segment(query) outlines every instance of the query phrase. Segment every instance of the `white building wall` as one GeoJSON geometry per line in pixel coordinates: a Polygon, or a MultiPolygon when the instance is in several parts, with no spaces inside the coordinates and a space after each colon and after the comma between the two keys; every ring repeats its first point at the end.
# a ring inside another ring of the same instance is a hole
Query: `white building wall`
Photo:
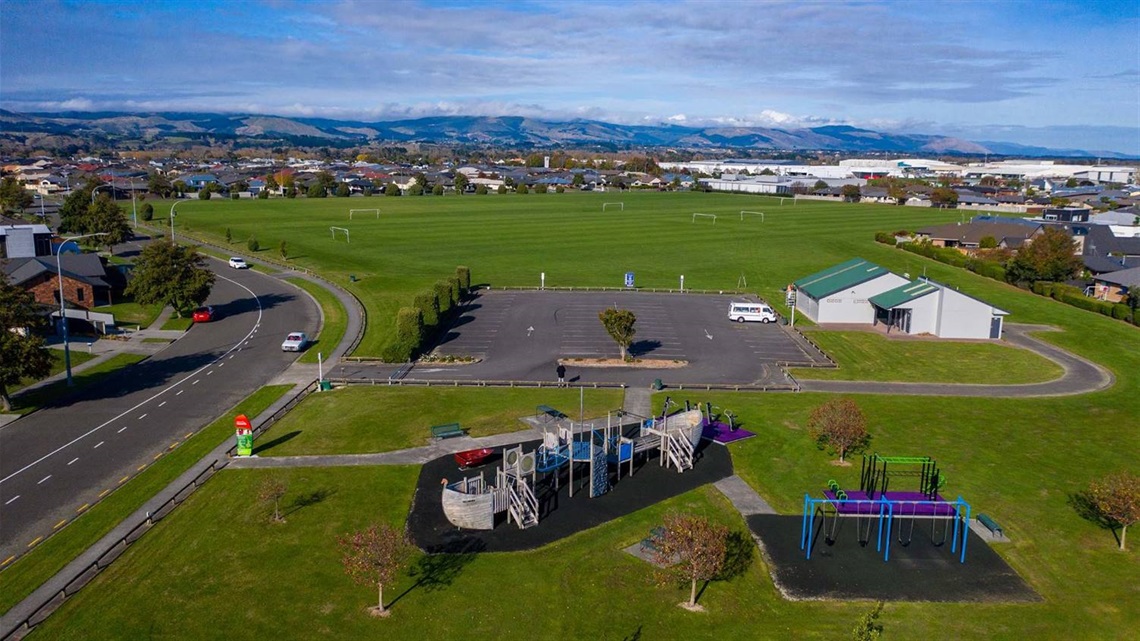
{"type": "Polygon", "coordinates": [[[802,293],[798,293],[795,305],[797,310],[803,315],[813,321],[818,322],[818,316],[819,302],[802,293]]]}
{"type": "Polygon", "coordinates": [[[989,338],[991,321],[994,311],[993,306],[969,297],[949,288],[943,287],[941,293],[940,323],[935,333],[942,338],[983,339],[989,338]]]}
{"type": "Polygon", "coordinates": [[[938,292],[935,291],[918,298],[906,304],[911,311],[911,321],[908,334],[936,334],[938,322],[938,292]]]}
{"type": "Polygon", "coordinates": [[[860,284],[846,290],[842,290],[820,299],[817,323],[853,323],[870,324],[874,322],[875,314],[873,305],[869,302],[869,298],[909,282],[908,280],[892,273],[887,273],[872,280],[860,284]]]}

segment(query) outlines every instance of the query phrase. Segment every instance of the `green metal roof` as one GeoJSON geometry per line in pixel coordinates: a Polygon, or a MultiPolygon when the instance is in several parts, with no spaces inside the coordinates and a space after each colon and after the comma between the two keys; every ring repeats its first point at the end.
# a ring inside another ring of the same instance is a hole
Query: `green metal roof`
{"type": "Polygon", "coordinates": [[[938,287],[926,281],[917,280],[873,296],[869,299],[872,304],[882,309],[891,309],[930,293],[937,291],[938,287]]]}
{"type": "Polygon", "coordinates": [[[798,280],[794,282],[796,288],[813,298],[817,299],[862,283],[871,280],[889,272],[884,268],[860,258],[855,258],[798,280]]]}

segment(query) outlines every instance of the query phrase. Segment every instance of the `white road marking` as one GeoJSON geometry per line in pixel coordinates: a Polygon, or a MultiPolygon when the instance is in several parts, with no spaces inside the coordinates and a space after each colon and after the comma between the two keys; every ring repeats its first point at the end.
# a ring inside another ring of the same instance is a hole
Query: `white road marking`
{"type": "Polygon", "coordinates": [[[214,374],[214,370],[209,370],[211,371],[207,371],[206,374],[207,376],[212,375],[213,372],[214,374]]]}
{"type": "Polygon", "coordinates": [[[73,464],[79,460],[78,456],[69,462],[68,465],[69,466],[73,464]]]}
{"type": "Polygon", "coordinates": [[[195,385],[199,383],[200,381],[196,379],[196,380],[193,381],[192,385],[195,385]]]}
{"type": "MultiPolygon", "coordinates": [[[[254,329],[232,347],[212,362],[193,372],[180,380],[118,415],[101,424],[10,474],[0,480],[1,484],[24,472],[54,455],[75,444],[166,393],[178,387],[215,363],[223,359],[238,347],[243,341],[248,344],[248,339],[252,336],[260,322],[264,311],[259,298],[253,291],[244,285],[226,277],[218,275],[222,279],[228,281],[246,290],[254,299],[258,306],[258,314],[254,329]]],[[[103,444],[103,440],[92,448],[94,449],[103,444]]]]}
{"type": "Polygon", "coordinates": [[[144,413],[138,417],[138,420],[141,420],[146,418],[147,415],[148,417],[148,413],[144,413]]]}
{"type": "Polygon", "coordinates": [[[186,390],[180,390],[174,395],[176,396],[181,395],[186,390]]]}
{"type": "Polygon", "coordinates": [[[160,407],[161,407],[168,403],[166,402],[168,401],[164,401],[157,406],[160,407]]]}
{"type": "Polygon", "coordinates": [[[11,504],[13,502],[18,499],[22,495],[16,495],[16,496],[12,498],[5,502],[5,505],[11,504]]]}
{"type": "Polygon", "coordinates": [[[125,426],[116,431],[118,432],[116,433],[121,433],[127,429],[127,426],[125,426]]]}
{"type": "Polygon", "coordinates": [[[224,363],[219,363],[218,366],[219,368],[224,366],[225,363],[223,362],[224,363]]]}
{"type": "Polygon", "coordinates": [[[37,483],[37,485],[43,483],[52,477],[50,474],[46,476],[37,483]]]}
{"type": "Polygon", "coordinates": [[[93,449],[97,449],[99,447],[104,444],[104,441],[101,441],[93,447],[93,449]]]}

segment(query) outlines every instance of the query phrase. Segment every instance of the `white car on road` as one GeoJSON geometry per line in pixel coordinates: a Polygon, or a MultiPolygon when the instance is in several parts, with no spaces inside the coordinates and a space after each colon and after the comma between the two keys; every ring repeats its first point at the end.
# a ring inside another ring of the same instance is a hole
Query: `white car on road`
{"type": "Polygon", "coordinates": [[[239,257],[230,257],[228,263],[231,268],[240,269],[247,269],[250,267],[243,258],[239,257]]]}
{"type": "Polygon", "coordinates": [[[308,345],[309,340],[306,334],[302,332],[290,332],[281,347],[283,351],[289,351],[298,352],[303,350],[308,345]]]}

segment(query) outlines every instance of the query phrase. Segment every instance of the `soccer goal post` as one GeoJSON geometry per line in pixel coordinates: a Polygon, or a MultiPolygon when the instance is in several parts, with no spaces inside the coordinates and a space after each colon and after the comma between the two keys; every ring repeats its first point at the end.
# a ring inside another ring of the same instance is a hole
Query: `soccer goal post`
{"type": "Polygon", "coordinates": [[[349,214],[350,221],[357,214],[366,214],[374,213],[376,219],[378,219],[380,215],[380,209],[350,209],[349,214]]]}
{"type": "Polygon", "coordinates": [[[334,242],[337,236],[337,232],[343,232],[346,242],[350,242],[350,237],[349,230],[345,228],[339,227],[330,227],[330,231],[332,235],[334,242]]]}
{"type": "Polygon", "coordinates": [[[763,223],[764,221],[764,212],[755,211],[741,210],[740,213],[740,220],[743,221],[746,215],[759,215],[763,223]]]}
{"type": "Polygon", "coordinates": [[[603,203],[602,208],[603,213],[607,210],[610,206],[618,208],[620,211],[624,211],[624,202],[611,202],[609,203],[603,203]]]}
{"type": "Polygon", "coordinates": [[[715,214],[697,213],[692,213],[692,222],[695,223],[698,217],[705,218],[711,218],[714,225],[717,217],[715,214]]]}

